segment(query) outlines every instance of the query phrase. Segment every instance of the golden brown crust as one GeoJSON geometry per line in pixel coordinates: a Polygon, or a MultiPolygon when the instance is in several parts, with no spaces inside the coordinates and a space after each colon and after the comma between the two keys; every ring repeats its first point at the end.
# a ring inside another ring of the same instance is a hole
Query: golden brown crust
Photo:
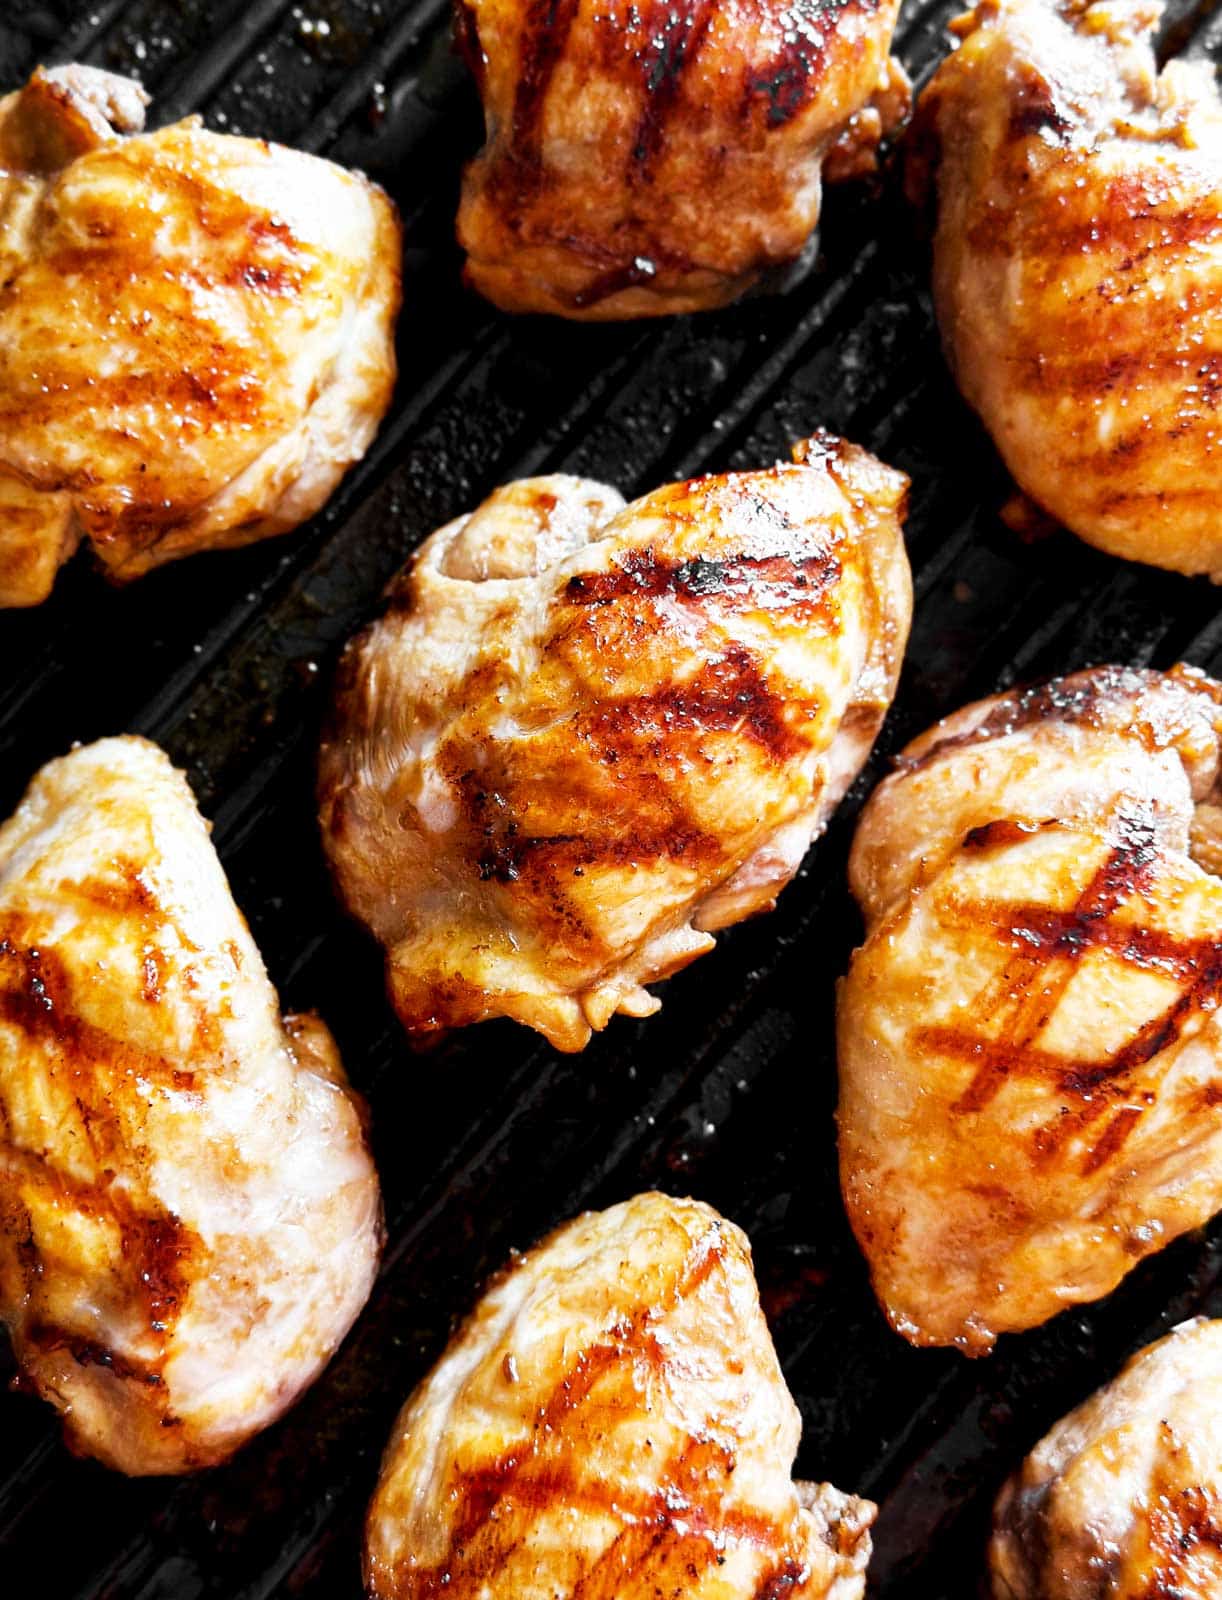
{"type": "Polygon", "coordinates": [[[823,440],[796,464],[665,487],[606,521],[607,491],[572,480],[540,480],[503,490],[472,518],[438,532],[391,591],[389,614],[346,651],[319,768],[324,839],[343,897],[387,946],[392,994],[402,1020],[416,1034],[506,1014],[537,1028],[561,1049],[580,1049],[617,1009],[641,1016],[656,1006],[642,986],[675,971],[713,944],[709,932],[771,904],[868,751],[893,693],[911,602],[898,522],[905,481],[854,448],[823,440]],[[542,521],[573,519],[572,505],[595,506],[552,562],[532,571],[537,535],[526,511],[533,500],[542,521]],[[509,529],[531,555],[511,577],[487,576],[490,561],[506,571],[509,529]]]}
{"type": "Polygon", "coordinates": [[[1200,1319],[1183,1324],[1133,1357],[1118,1376],[1053,1427],[1002,1489],[996,1505],[989,1560],[994,1600],[1212,1600],[1222,1579],[1222,1323],[1200,1319]]]}
{"type": "Polygon", "coordinates": [[[573,1221],[499,1274],[397,1421],[367,1521],[366,1578],[375,1600],[482,1597],[488,1600],[646,1600],[655,1597],[860,1600],[875,1507],[824,1485],[792,1485],[788,1475],[800,1428],[760,1312],[746,1239],[708,1207],[652,1193],[573,1221]]]}
{"type": "Polygon", "coordinates": [[[399,227],[389,200],[376,187],[331,165],[267,143],[212,134],[192,119],[158,131],[122,138],[108,119],[129,128],[143,96],[136,84],[77,67],[36,74],[27,87],[0,103],[0,604],[31,604],[46,597],[58,562],[85,536],[112,578],[127,579],[194,550],[239,545],[293,527],[317,509],[349,463],[361,455],[389,401],[395,378],[392,333],[399,297],[399,227]]]}
{"type": "Polygon", "coordinates": [[[808,0],[786,8],[765,0],[730,6],[722,0],[650,0],[643,5],[597,0],[462,0],[459,32],[484,97],[489,143],[467,170],[457,228],[470,283],[504,309],[595,319],[659,315],[718,306],[742,293],[766,268],[798,257],[818,219],[822,157],[859,114],[840,165],[859,168],[883,130],[883,116],[865,111],[874,96],[890,124],[907,109],[902,78],[886,55],[898,8],[894,0],[808,0]]]}
{"type": "Polygon", "coordinates": [[[9,1329],[23,1384],[57,1406],[71,1447],[131,1474],[180,1473],[219,1463],[286,1408],[326,1361],[368,1295],[380,1240],[377,1186],[365,1141],[362,1111],[349,1091],[331,1035],[316,1017],[281,1018],[257,952],[233,903],[186,784],[156,747],[123,738],[89,746],[43,769],[0,834],[0,1318],[9,1329]]]}
{"type": "Polygon", "coordinates": [[[1082,538],[1114,554],[1182,571],[1222,578],[1222,555],[1215,507],[1221,482],[1217,439],[1222,357],[1216,335],[1222,280],[1222,113],[1211,69],[1174,62],[1158,76],[1151,44],[1161,7],[1137,0],[1093,4],[1030,0],[985,0],[960,25],[963,42],[934,76],[919,105],[913,189],[937,186],[934,295],[946,352],[965,396],[982,417],[1018,484],[1033,501],[1082,538]]]}
{"type": "Polygon", "coordinates": [[[841,1171],[848,1212],[889,1318],[912,1341],[986,1350],[999,1332],[1033,1326],[1065,1305],[1103,1295],[1142,1257],[1210,1217],[1222,1201],[1222,1106],[1215,1011],[1222,994],[1222,887],[1194,859],[1194,810],[1214,797],[1222,723],[1221,687],[1185,668],[1168,675],[1101,669],[968,708],[912,744],[862,814],[850,874],[867,919],[867,936],[842,987],[839,1006],[841,1171]]]}

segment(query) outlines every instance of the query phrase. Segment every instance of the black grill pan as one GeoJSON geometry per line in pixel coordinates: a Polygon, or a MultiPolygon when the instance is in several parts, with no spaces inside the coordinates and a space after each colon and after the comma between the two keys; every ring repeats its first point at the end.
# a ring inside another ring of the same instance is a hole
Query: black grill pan
{"type": "MultiPolygon", "coordinates": [[[[930,313],[925,253],[894,179],[829,195],[814,270],[788,294],[673,323],[579,328],[501,317],[462,290],[451,226],[462,162],[480,142],[479,103],[449,46],[448,0],[1,0],[0,89],[15,86],[35,63],[80,59],[143,77],[160,121],[199,109],[215,127],[280,139],[364,167],[395,195],[408,231],[399,397],[372,452],[308,529],[237,554],[193,559],[115,593],[78,561],[41,609],[0,615],[0,809],[6,814],[35,767],[73,742],[127,729],[157,738],[192,777],[231,880],[287,1005],[319,1008],[335,1029],[353,1080],[370,1099],[390,1235],[372,1303],[329,1371],[289,1416],[222,1469],[192,1480],[129,1482],[66,1454],[48,1407],[18,1395],[0,1398],[0,1594],[54,1600],[357,1600],[361,1520],[394,1414],[491,1268],[564,1217],[653,1185],[706,1198],[749,1230],[778,1350],[806,1422],[798,1469],[881,1501],[871,1593],[887,1600],[965,1600],[977,1594],[991,1499],[1003,1476],[1055,1417],[1111,1373],[1129,1351],[1194,1311],[1222,1312],[1222,1227],[1184,1239],[1140,1267],[1109,1300],[1002,1344],[988,1361],[911,1350],[885,1328],[840,1207],[835,1169],[832,998],[859,926],[843,878],[855,812],[893,749],[940,714],[1002,685],[1106,659],[1165,667],[1181,657],[1222,673],[1222,610],[1212,587],[1112,561],[1062,534],[1024,545],[999,522],[1007,479],[946,375],[930,313]],[[312,761],[326,685],[339,643],[375,610],[380,589],[425,535],[511,476],[561,469],[607,479],[629,495],[695,471],[768,463],[820,423],[867,445],[914,479],[908,538],[917,588],[917,616],[899,698],[874,760],[773,915],[727,933],[713,954],[665,986],[661,1015],[640,1025],[619,1019],[578,1058],[562,1058],[508,1022],[471,1029],[423,1057],[409,1052],[383,998],[379,956],[333,905],[313,822],[312,761]]],[[[907,0],[897,49],[919,82],[941,59],[954,0],[907,0]]],[[[1204,7],[1174,0],[1167,28],[1177,47],[1208,53],[1222,34],[1204,7]]]]}

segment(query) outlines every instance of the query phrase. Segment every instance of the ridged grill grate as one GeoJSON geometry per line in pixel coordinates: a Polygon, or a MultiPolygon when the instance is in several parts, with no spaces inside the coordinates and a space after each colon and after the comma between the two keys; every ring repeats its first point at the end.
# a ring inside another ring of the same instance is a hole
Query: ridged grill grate
{"type": "MultiPolygon", "coordinates": [[[[1222,617],[1214,588],[1114,562],[1064,535],[1026,546],[998,522],[1007,479],[944,371],[929,310],[926,254],[895,182],[829,195],[816,269],[790,294],[671,324],[582,328],[502,319],[461,290],[451,226],[462,159],[479,143],[476,93],[449,49],[447,0],[15,0],[0,21],[0,87],[14,86],[37,60],[83,59],[144,77],[159,121],[200,109],[216,127],[274,137],[366,168],[396,196],[408,227],[400,393],[376,447],[309,529],[241,553],[187,562],[114,594],[78,562],[41,609],[0,615],[0,807],[6,813],[36,766],[71,743],[126,729],[156,737],[194,780],[234,887],[287,1004],[318,1007],[336,1030],[353,1080],[371,1100],[390,1239],[374,1299],[338,1359],[288,1418],[219,1472],[184,1482],[129,1482],[67,1456],[41,1403],[5,1398],[0,1436],[0,1593],[35,1579],[43,1600],[252,1600],[358,1596],[360,1523],[395,1412],[490,1269],[559,1220],[654,1184],[707,1199],[749,1229],[779,1353],[806,1420],[799,1470],[881,1500],[872,1591],[888,1600],[968,1600],[976,1591],[992,1493],[1026,1448],[1139,1344],[1197,1309],[1221,1311],[1222,1226],[1145,1262],[1109,1301],[1002,1345],[987,1362],[911,1350],[884,1327],[839,1203],[834,1154],[833,996],[858,924],[843,879],[855,810],[896,746],[943,713],[1001,685],[1106,659],[1163,666],[1182,658],[1222,671],[1222,617]],[[424,1057],[410,1054],[382,996],[380,958],[333,906],[313,825],[311,768],[333,655],[420,538],[514,475],[564,469],[607,479],[629,495],[694,471],[767,463],[819,424],[867,445],[914,478],[908,537],[919,603],[900,696],[873,763],[773,915],[723,935],[716,952],[664,987],[662,1013],[642,1025],[618,1020],[578,1059],[561,1058],[509,1023],[471,1030],[424,1057]]],[[[954,2],[908,0],[897,48],[918,81],[937,64],[954,2]]],[[[1211,51],[1221,31],[1210,8],[1176,1],[1168,25],[1177,47],[1211,51]]]]}

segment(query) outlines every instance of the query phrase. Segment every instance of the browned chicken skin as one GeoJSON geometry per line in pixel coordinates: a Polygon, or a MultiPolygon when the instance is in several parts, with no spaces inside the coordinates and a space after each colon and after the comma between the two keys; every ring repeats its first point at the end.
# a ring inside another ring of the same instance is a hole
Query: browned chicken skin
{"type": "Polygon", "coordinates": [[[120,737],[81,748],[43,768],[0,833],[0,1322],[8,1326],[24,1383],[58,1407],[71,1446],[129,1474],[179,1473],[216,1464],[281,1414],[320,1371],[368,1298],[380,1246],[380,1198],[358,1101],[349,1092],[333,1039],[316,1016],[284,1017],[184,779],[154,745],[120,737]]]}
{"type": "Polygon", "coordinates": [[[794,1484],[789,1477],[801,1430],[759,1304],[747,1239],[701,1203],[647,1194],[569,1223],[500,1274],[403,1411],[387,1451],[367,1522],[366,1575],[372,1600],[781,1600],[861,1600],[875,1507],[826,1485],[794,1484]]]}
{"type": "Polygon", "coordinates": [[[667,486],[628,506],[606,486],[561,476],[513,484],[429,539],[392,591],[388,615],[350,646],[340,671],[333,725],[324,741],[319,779],[325,844],[344,900],[386,946],[391,994],[405,1026],[418,1035],[503,1014],[535,1027],[560,1049],[577,1050],[618,1011],[643,1017],[659,1005],[643,986],[678,970],[713,945],[714,931],[771,906],[866,758],[892,697],[911,612],[910,582],[899,526],[907,480],[854,447],[822,437],[797,448],[795,463],[667,486]]]}
{"type": "Polygon", "coordinates": [[[1173,62],[1158,74],[1150,42],[1162,8],[1149,0],[984,0],[961,24],[964,41],[933,78],[919,107],[915,188],[932,165],[938,198],[933,287],[945,348],[964,395],[981,416],[1022,491],[1082,539],[1117,555],[1222,581],[1222,443],[1218,407],[1222,388],[1222,112],[1212,64],[1173,62]]]}
{"type": "Polygon", "coordinates": [[[1200,1319],[1183,1324],[1137,1354],[1114,1380],[1061,1421],[1039,1443],[999,1496],[990,1555],[993,1600],[1215,1600],[1222,1591],[1222,1322],[1200,1319]]]}
{"type": "Polygon", "coordinates": [[[0,100],[0,605],[30,605],[47,598],[59,566],[85,538],[110,577],[124,581],[194,551],[239,545],[293,528],[313,514],[368,445],[390,400],[395,370],[392,336],[399,295],[399,226],[383,191],[331,164],[275,145],[208,132],[194,119],[142,134],[146,97],[138,84],[85,66],[36,72],[25,88],[0,100]]]}
{"type": "Polygon", "coordinates": [[[467,171],[458,222],[459,240],[468,253],[467,280],[501,308],[591,319],[641,317],[704,309],[735,299],[767,269],[799,257],[819,218],[822,162],[848,171],[868,166],[881,132],[901,120],[908,103],[907,79],[887,55],[899,0],[646,0],[459,0],[460,30],[484,100],[489,142],[467,171]]]}
{"type": "Polygon", "coordinates": [[[1101,668],[1032,690],[1001,695],[951,716],[909,747],[864,810],[849,868],[868,931],[839,993],[841,1179],[851,1223],[869,1261],[876,1291],[892,1324],[912,1342],[986,1351],[1000,1332],[1036,1326],[1062,1308],[1107,1294],[1137,1261],[1210,1218],[1222,1205],[1222,962],[1222,837],[1218,787],[1222,687],[1186,667],[1164,674],[1101,668]]]}

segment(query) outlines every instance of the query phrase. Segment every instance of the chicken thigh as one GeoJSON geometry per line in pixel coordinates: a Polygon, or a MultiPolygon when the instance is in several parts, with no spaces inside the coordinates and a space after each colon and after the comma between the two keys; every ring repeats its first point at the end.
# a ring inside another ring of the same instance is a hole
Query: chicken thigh
{"type": "Polygon", "coordinates": [[[1005,1487],[998,1501],[990,1555],[993,1600],[1214,1600],[1222,1590],[1222,1322],[1199,1319],[1183,1324],[1135,1356],[1116,1379],[1052,1428],[1005,1487]]]}
{"type": "Polygon", "coordinates": [[[458,0],[459,32],[483,96],[488,135],[484,150],[467,170],[457,225],[471,284],[500,307],[590,320],[652,316],[716,307],[740,295],[766,271],[800,256],[819,218],[823,162],[830,176],[870,167],[880,134],[900,122],[908,107],[908,80],[888,54],[899,0],[558,0],[548,7],[531,0],[458,0]]]}
{"type": "Polygon", "coordinates": [[[8,1325],[24,1382],[60,1409],[71,1446],[130,1474],[177,1473],[217,1463],[282,1413],[321,1370],[368,1297],[380,1245],[380,1198],[358,1104],[347,1088],[332,1038],[317,1017],[278,1017],[275,995],[247,927],[236,908],[187,784],[154,745],[122,737],[93,744],[45,766],[0,834],[0,1319],[8,1325]]]}
{"type": "Polygon", "coordinates": [[[367,181],[324,161],[264,142],[210,133],[194,119],[142,134],[146,96],[137,84],[94,69],[74,66],[36,72],[25,88],[0,100],[0,605],[30,605],[47,598],[59,566],[85,537],[109,576],[122,581],[196,550],[239,545],[293,528],[319,509],[349,465],[364,453],[390,400],[395,371],[392,336],[399,296],[399,227],[388,197],[367,181]]]}
{"type": "Polygon", "coordinates": [[[654,1193],[572,1221],[526,1256],[516,1256],[487,1292],[397,1420],[367,1521],[366,1578],[371,1600],[658,1600],[861,1599],[875,1507],[826,1485],[793,1484],[789,1476],[800,1435],[800,1416],[787,1390],[758,1301],[747,1239],[707,1206],[654,1193]]]}
{"type": "Polygon", "coordinates": [[[1101,668],[1034,689],[1001,695],[953,715],[910,746],[864,810],[850,860],[851,885],[864,911],[867,935],[842,986],[838,1005],[841,1169],[846,1206],[887,1316],[912,1342],[986,1351],[999,1332],[1034,1327],[1064,1307],[1106,1295],[1139,1260],[1222,1209],[1222,895],[1218,781],[1222,687],[1187,667],[1164,674],[1101,668]]]}
{"type": "Polygon", "coordinates": [[[480,509],[433,534],[391,591],[388,614],[349,647],[340,670],[334,718],[321,753],[321,804],[325,842],[342,896],[387,947],[392,998],[406,1027],[416,1035],[498,1015],[517,1017],[564,1050],[577,1050],[618,1011],[642,1017],[658,1007],[643,985],[671,974],[713,945],[712,932],[772,904],[866,758],[892,697],[909,622],[912,595],[899,524],[907,480],[857,448],[823,437],[797,448],[795,463],[669,485],[626,507],[612,489],[566,476],[528,480],[497,491],[480,509]]]}
{"type": "Polygon", "coordinates": [[[1173,62],[1158,74],[1151,43],[1162,7],[1147,0],[983,0],[961,26],[965,40],[937,72],[919,105],[915,189],[936,173],[935,299],[946,352],[963,393],[982,418],[1019,486],[1039,506],[1085,540],[1116,555],[1222,581],[1222,412],[1222,112],[1212,63],[1173,62]]]}

